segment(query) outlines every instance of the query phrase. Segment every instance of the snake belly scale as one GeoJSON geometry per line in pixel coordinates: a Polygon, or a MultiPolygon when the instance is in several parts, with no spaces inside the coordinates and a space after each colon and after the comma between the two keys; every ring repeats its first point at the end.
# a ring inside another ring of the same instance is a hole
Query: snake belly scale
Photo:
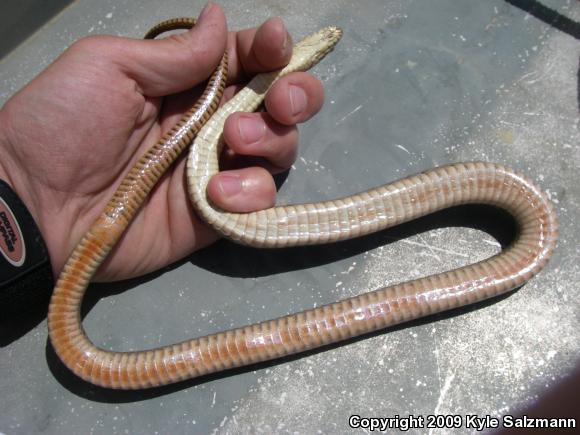
{"type": "MultiPolygon", "coordinates": [[[[279,71],[256,76],[249,84],[210,117],[221,96],[227,67],[226,56],[213,75],[201,100],[130,172],[105,210],[72,253],[58,280],[49,306],[48,323],[50,339],[57,354],[68,368],[87,381],[107,388],[138,389],[164,385],[198,376],[296,353],[388,327],[392,325],[499,295],[520,286],[543,268],[554,250],[557,238],[557,215],[544,193],[525,177],[499,165],[488,163],[459,163],[441,167],[345,198],[318,203],[282,206],[247,214],[229,213],[219,209],[207,199],[206,188],[209,178],[218,171],[218,157],[223,147],[222,130],[226,118],[236,111],[254,111],[260,106],[267,91],[278,78],[293,71],[308,69],[330,52],[341,36],[340,28],[327,27],[297,43],[288,66],[279,71]],[[514,242],[499,254],[476,264],[380,289],[311,310],[150,350],[131,352],[115,352],[98,348],[87,337],[81,324],[80,309],[84,294],[92,276],[116,242],[156,181],[197,132],[187,160],[187,180],[191,200],[198,214],[218,232],[235,241],[252,246],[271,248],[326,243],[352,238],[384,229],[448,207],[469,203],[487,204],[504,209],[513,216],[518,226],[518,234],[514,242]]],[[[190,26],[190,21],[171,20],[154,27],[148,36],[152,37],[164,30],[190,26]]]]}

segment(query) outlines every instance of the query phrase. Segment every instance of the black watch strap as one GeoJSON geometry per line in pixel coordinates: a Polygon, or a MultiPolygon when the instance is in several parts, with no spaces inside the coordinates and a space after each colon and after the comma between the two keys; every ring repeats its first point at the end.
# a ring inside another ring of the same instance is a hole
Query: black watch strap
{"type": "Polygon", "coordinates": [[[54,282],[50,260],[47,249],[41,234],[33,218],[26,207],[8,184],[0,179],[0,320],[16,317],[46,309],[54,282]]]}

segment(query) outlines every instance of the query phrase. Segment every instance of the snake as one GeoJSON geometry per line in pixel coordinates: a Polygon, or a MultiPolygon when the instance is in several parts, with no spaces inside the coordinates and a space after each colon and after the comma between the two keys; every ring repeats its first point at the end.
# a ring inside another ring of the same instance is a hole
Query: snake
{"type": "MultiPolygon", "coordinates": [[[[269,88],[281,77],[291,72],[308,70],[331,51],[343,34],[338,27],[326,27],[297,43],[287,66],[277,71],[257,75],[237,94],[218,109],[227,74],[227,52],[209,80],[203,95],[172,129],[141,157],[123,180],[105,208],[73,250],[57,281],[50,301],[47,319],[50,342],[61,361],[78,377],[97,386],[116,389],[142,389],[162,386],[208,374],[291,355],[384,329],[396,324],[495,297],[520,287],[546,265],[557,244],[558,226],[556,212],[547,195],[525,176],[499,164],[483,162],[461,162],[438,167],[348,197],[316,203],[278,206],[250,213],[232,213],[221,209],[209,200],[206,189],[210,177],[219,171],[219,156],[224,148],[223,127],[228,116],[235,112],[251,112],[259,109],[269,88]],[[484,204],[506,210],[516,222],[517,233],[513,241],[498,254],[474,264],[367,292],[337,302],[281,317],[148,350],[120,352],[99,348],[87,337],[82,324],[81,305],[90,280],[120,237],[157,181],[176,158],[188,147],[186,174],[189,197],[198,215],[222,236],[239,243],[255,247],[277,248],[338,242],[383,230],[440,210],[464,204],[484,204]]],[[[192,19],[172,19],[155,26],[145,37],[152,38],[166,30],[192,27],[192,19]]]]}

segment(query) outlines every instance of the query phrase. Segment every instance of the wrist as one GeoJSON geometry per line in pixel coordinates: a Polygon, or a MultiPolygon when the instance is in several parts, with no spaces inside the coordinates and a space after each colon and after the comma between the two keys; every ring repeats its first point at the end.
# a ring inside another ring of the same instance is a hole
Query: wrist
{"type": "Polygon", "coordinates": [[[40,240],[40,244],[44,247],[53,276],[56,276],[53,266],[53,258],[54,244],[48,243],[49,239],[42,224],[43,220],[39,210],[34,201],[34,191],[33,186],[28,185],[26,171],[19,165],[15,159],[11,143],[7,137],[6,130],[2,122],[2,118],[0,115],[0,153],[3,157],[0,160],[0,180],[7,184],[29,215],[31,220],[30,224],[34,227],[40,240]]]}
{"type": "Polygon", "coordinates": [[[12,187],[11,178],[4,164],[0,166],[0,304],[3,320],[15,318],[40,311],[45,312],[54,282],[53,271],[47,249],[37,224],[26,206],[12,187]]]}
{"type": "Polygon", "coordinates": [[[0,152],[3,157],[0,161],[0,180],[3,180],[9,184],[10,184],[13,189],[14,184],[10,173],[7,168],[9,164],[8,165],[9,157],[9,151],[6,140],[4,137],[1,127],[0,128],[0,152]]]}

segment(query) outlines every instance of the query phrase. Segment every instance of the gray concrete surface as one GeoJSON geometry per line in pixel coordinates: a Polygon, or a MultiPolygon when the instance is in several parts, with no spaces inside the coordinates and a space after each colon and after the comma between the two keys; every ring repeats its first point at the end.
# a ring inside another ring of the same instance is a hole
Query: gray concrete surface
{"type": "MultiPolygon", "coordinates": [[[[101,390],[79,381],[62,368],[48,347],[45,320],[8,339],[0,350],[0,432],[8,434],[52,433],[347,433],[350,414],[369,416],[470,414],[498,416],[522,411],[567,376],[580,361],[579,287],[580,196],[577,173],[580,168],[578,79],[580,3],[573,1],[543,0],[544,9],[531,1],[519,1],[520,6],[535,5],[532,14],[501,0],[373,1],[222,1],[231,29],[252,26],[275,14],[283,17],[296,38],[327,24],[341,25],[346,35],[337,48],[314,72],[324,81],[328,101],[319,116],[301,128],[301,154],[280,193],[280,202],[315,200],[348,194],[444,163],[466,160],[496,161],[522,171],[543,186],[556,205],[562,223],[558,251],[547,269],[518,291],[501,300],[416,322],[321,352],[210,377],[151,392],[127,393],[101,390]]],[[[383,285],[460,266],[496,253],[505,234],[501,217],[486,209],[469,208],[432,217],[361,240],[328,247],[274,252],[257,251],[222,242],[153,277],[126,284],[93,287],[85,323],[89,336],[99,345],[120,350],[151,347],[316,306],[383,285]]],[[[5,101],[76,39],[88,34],[108,33],[138,37],[152,24],[164,18],[191,14],[201,9],[201,1],[78,1],[0,63],[0,102],[5,101]]],[[[451,429],[416,429],[407,433],[451,433],[451,429]]]]}
{"type": "Polygon", "coordinates": [[[21,0],[17,1],[7,1],[0,3],[0,59],[19,46],[20,44],[71,2],[71,0],[21,0]]]}

